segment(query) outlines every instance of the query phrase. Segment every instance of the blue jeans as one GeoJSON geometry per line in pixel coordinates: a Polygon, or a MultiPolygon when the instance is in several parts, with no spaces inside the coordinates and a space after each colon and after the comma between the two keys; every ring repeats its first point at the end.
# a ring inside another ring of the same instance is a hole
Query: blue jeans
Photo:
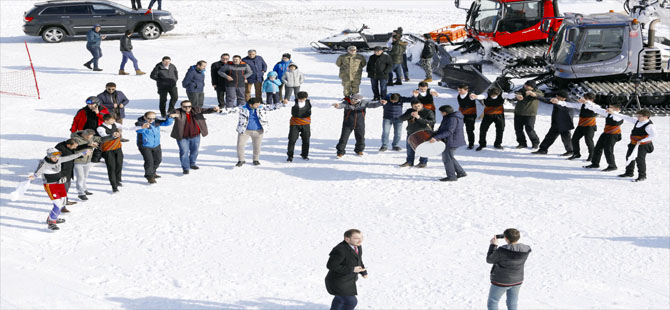
{"type": "Polygon", "coordinates": [[[102,56],[101,48],[99,47],[92,47],[86,46],[87,49],[92,55],[94,57],[85,64],[89,65],[92,63],[96,69],[99,68],[98,63],[99,58],[103,57],[102,56]]]}
{"type": "Polygon", "coordinates": [[[191,166],[195,166],[198,155],[198,151],[200,142],[200,135],[190,138],[184,138],[177,141],[179,149],[179,153],[181,164],[183,170],[189,170],[191,166]]]}
{"type": "MultiPolygon", "coordinates": [[[[414,163],[415,156],[415,152],[414,150],[409,143],[410,142],[406,142],[407,154],[406,162],[407,162],[413,165],[414,163]]],[[[420,157],[419,159],[419,163],[422,164],[426,164],[428,160],[428,158],[426,157],[420,157]]]]}
{"type": "Polygon", "coordinates": [[[447,147],[442,154],[442,159],[445,167],[446,173],[448,178],[453,179],[457,178],[457,176],[465,174],[465,172],[457,161],[454,156],[454,152],[456,148],[447,147]]]}
{"type": "Polygon", "coordinates": [[[131,60],[133,63],[134,68],[136,71],[140,70],[139,68],[137,59],[134,56],[132,52],[133,51],[122,51],[122,61],[120,66],[120,70],[124,70],[126,64],[128,60],[131,60]]]}
{"type": "Polygon", "coordinates": [[[389,141],[389,135],[391,127],[393,125],[394,134],[392,143],[392,147],[397,147],[400,141],[401,129],[403,121],[399,120],[393,120],[384,118],[383,120],[382,143],[382,147],[388,147],[389,141]]]}
{"type": "Polygon", "coordinates": [[[402,66],[402,64],[394,64],[392,68],[392,73],[395,72],[397,80],[400,81],[404,80],[403,79],[402,66]]]}
{"type": "Polygon", "coordinates": [[[156,1],[158,2],[158,10],[162,10],[162,0],[155,0],[151,0],[149,4],[149,7],[147,8],[151,9],[153,5],[156,1]]]}
{"type": "Polygon", "coordinates": [[[375,98],[385,98],[387,94],[387,80],[385,79],[378,79],[370,78],[372,86],[373,96],[375,98]]]}
{"type": "Polygon", "coordinates": [[[335,296],[331,304],[331,310],[354,310],[357,304],[357,300],[356,296],[335,296]]]}
{"type": "Polygon", "coordinates": [[[511,286],[507,287],[499,286],[492,284],[491,285],[488,298],[487,307],[488,310],[498,310],[498,303],[504,293],[506,292],[506,304],[508,310],[518,310],[517,304],[519,292],[521,285],[511,286]]]}

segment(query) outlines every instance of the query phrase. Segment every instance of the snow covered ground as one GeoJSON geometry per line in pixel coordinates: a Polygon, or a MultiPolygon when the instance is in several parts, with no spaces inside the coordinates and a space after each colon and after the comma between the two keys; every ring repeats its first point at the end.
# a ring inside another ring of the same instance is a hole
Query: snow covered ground
{"type": "MultiPolygon", "coordinates": [[[[0,2],[0,66],[3,73],[27,66],[23,40],[29,41],[43,100],[0,95],[0,308],[82,309],[87,308],[168,309],[327,309],[331,300],[323,285],[328,254],[346,229],[357,227],[364,232],[365,261],[371,277],[359,280],[359,309],[456,309],[485,307],[490,266],[484,261],[489,239],[509,226],[522,230],[522,241],[534,249],[526,265],[526,278],[521,291],[520,307],[527,309],[630,309],[670,307],[669,118],[653,118],[659,137],[647,160],[649,180],[639,184],[615,177],[623,171],[627,137],[615,147],[619,171],[610,173],[582,169],[583,162],[568,161],[558,156],[564,149],[558,140],[544,157],[531,155],[529,150],[516,150],[511,113],[507,119],[503,151],[487,149],[479,153],[459,148],[457,155],[469,176],[450,185],[436,181],[445,175],[440,158],[431,158],[426,169],[400,169],[406,152],[379,153],[382,109],[368,110],[366,156],[352,156],[353,136],[344,159],[333,160],[343,112],[329,107],[342,96],[333,55],[318,55],[309,50],[309,42],[364,23],[380,33],[401,26],[408,32],[422,33],[448,24],[461,23],[465,15],[448,1],[163,1],[179,22],[176,29],[155,41],[134,40],[135,53],[144,71],[149,71],[165,55],[171,56],[182,76],[198,60],[216,61],[222,52],[244,55],[252,47],[272,65],[287,51],[308,78],[304,87],[314,103],[310,162],[285,163],[289,110],[270,112],[270,128],[264,140],[260,167],[234,168],[237,115],[207,115],[210,136],[202,139],[198,170],[182,177],[176,142],[163,130],[163,157],[158,184],[149,186],[144,179],[141,156],[133,142],[125,144],[124,186],[113,196],[102,164],[95,165],[89,183],[94,194],[88,202],[75,204],[58,233],[47,233],[44,221],[51,206],[40,185],[33,184],[23,201],[10,201],[9,194],[34,168],[46,149],[67,138],[72,118],[87,96],[102,92],[105,82],[114,81],[129,97],[127,123],[149,110],[158,110],[155,83],[146,76],[116,76],[120,57],[117,38],[103,41],[102,73],[93,73],[80,65],[90,57],[81,38],[58,44],[43,44],[40,38],[24,36],[21,30],[23,12],[29,9],[33,1],[4,1],[0,2]]],[[[561,11],[596,12],[621,8],[619,1],[585,3],[561,2],[561,11]]],[[[423,77],[420,67],[410,66],[412,82],[390,89],[407,95],[423,77]]],[[[535,127],[542,138],[550,125],[550,106],[543,105],[535,127]]],[[[216,103],[214,90],[207,87],[205,105],[216,103]]],[[[453,99],[440,98],[437,105],[455,104],[453,99]]],[[[368,79],[360,88],[371,96],[368,79]]],[[[623,130],[626,136],[633,126],[625,123],[623,130]]],[[[605,121],[598,119],[599,136],[605,121]]],[[[437,87],[439,91],[453,95],[453,91],[437,87]]]]}

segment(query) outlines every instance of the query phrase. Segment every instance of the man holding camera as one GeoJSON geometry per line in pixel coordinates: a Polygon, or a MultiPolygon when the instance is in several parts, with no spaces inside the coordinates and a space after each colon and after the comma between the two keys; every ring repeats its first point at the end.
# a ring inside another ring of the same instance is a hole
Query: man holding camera
{"type": "Polygon", "coordinates": [[[499,300],[505,292],[507,296],[506,304],[508,310],[516,310],[520,287],[523,281],[524,273],[524,264],[532,249],[527,245],[519,243],[520,233],[517,229],[510,228],[505,230],[503,234],[494,236],[490,241],[490,244],[486,259],[487,263],[493,264],[490,275],[491,285],[488,298],[487,309],[492,310],[497,310],[499,300]],[[507,244],[500,247],[497,246],[498,240],[504,238],[507,244]]]}

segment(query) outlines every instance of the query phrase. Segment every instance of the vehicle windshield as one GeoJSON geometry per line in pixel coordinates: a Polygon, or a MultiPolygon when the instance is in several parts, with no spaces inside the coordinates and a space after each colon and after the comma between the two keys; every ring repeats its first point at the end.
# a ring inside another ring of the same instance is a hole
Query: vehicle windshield
{"type": "Polygon", "coordinates": [[[491,33],[495,31],[496,24],[500,16],[501,12],[501,8],[500,4],[496,1],[484,0],[473,6],[473,8],[470,19],[470,26],[478,32],[491,33]]]}
{"type": "Polygon", "coordinates": [[[113,2],[108,2],[109,5],[114,7],[125,11],[128,12],[132,11],[132,9],[131,8],[121,4],[113,2]]]}
{"type": "MultiPolygon", "coordinates": [[[[572,44],[566,40],[566,34],[568,27],[561,27],[556,35],[550,54],[551,57],[554,61],[554,63],[559,64],[569,65],[571,51],[572,49],[572,44]]],[[[576,28],[578,32],[580,28],[576,28]]],[[[575,37],[579,37],[578,35],[575,37]]]]}

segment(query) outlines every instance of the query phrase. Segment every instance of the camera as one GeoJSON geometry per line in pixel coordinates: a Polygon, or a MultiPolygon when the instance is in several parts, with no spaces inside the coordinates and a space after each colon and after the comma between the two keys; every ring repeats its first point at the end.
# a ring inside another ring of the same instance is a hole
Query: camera
{"type": "Polygon", "coordinates": [[[496,234],[496,238],[499,239],[503,239],[505,238],[504,234],[496,234]]]}

